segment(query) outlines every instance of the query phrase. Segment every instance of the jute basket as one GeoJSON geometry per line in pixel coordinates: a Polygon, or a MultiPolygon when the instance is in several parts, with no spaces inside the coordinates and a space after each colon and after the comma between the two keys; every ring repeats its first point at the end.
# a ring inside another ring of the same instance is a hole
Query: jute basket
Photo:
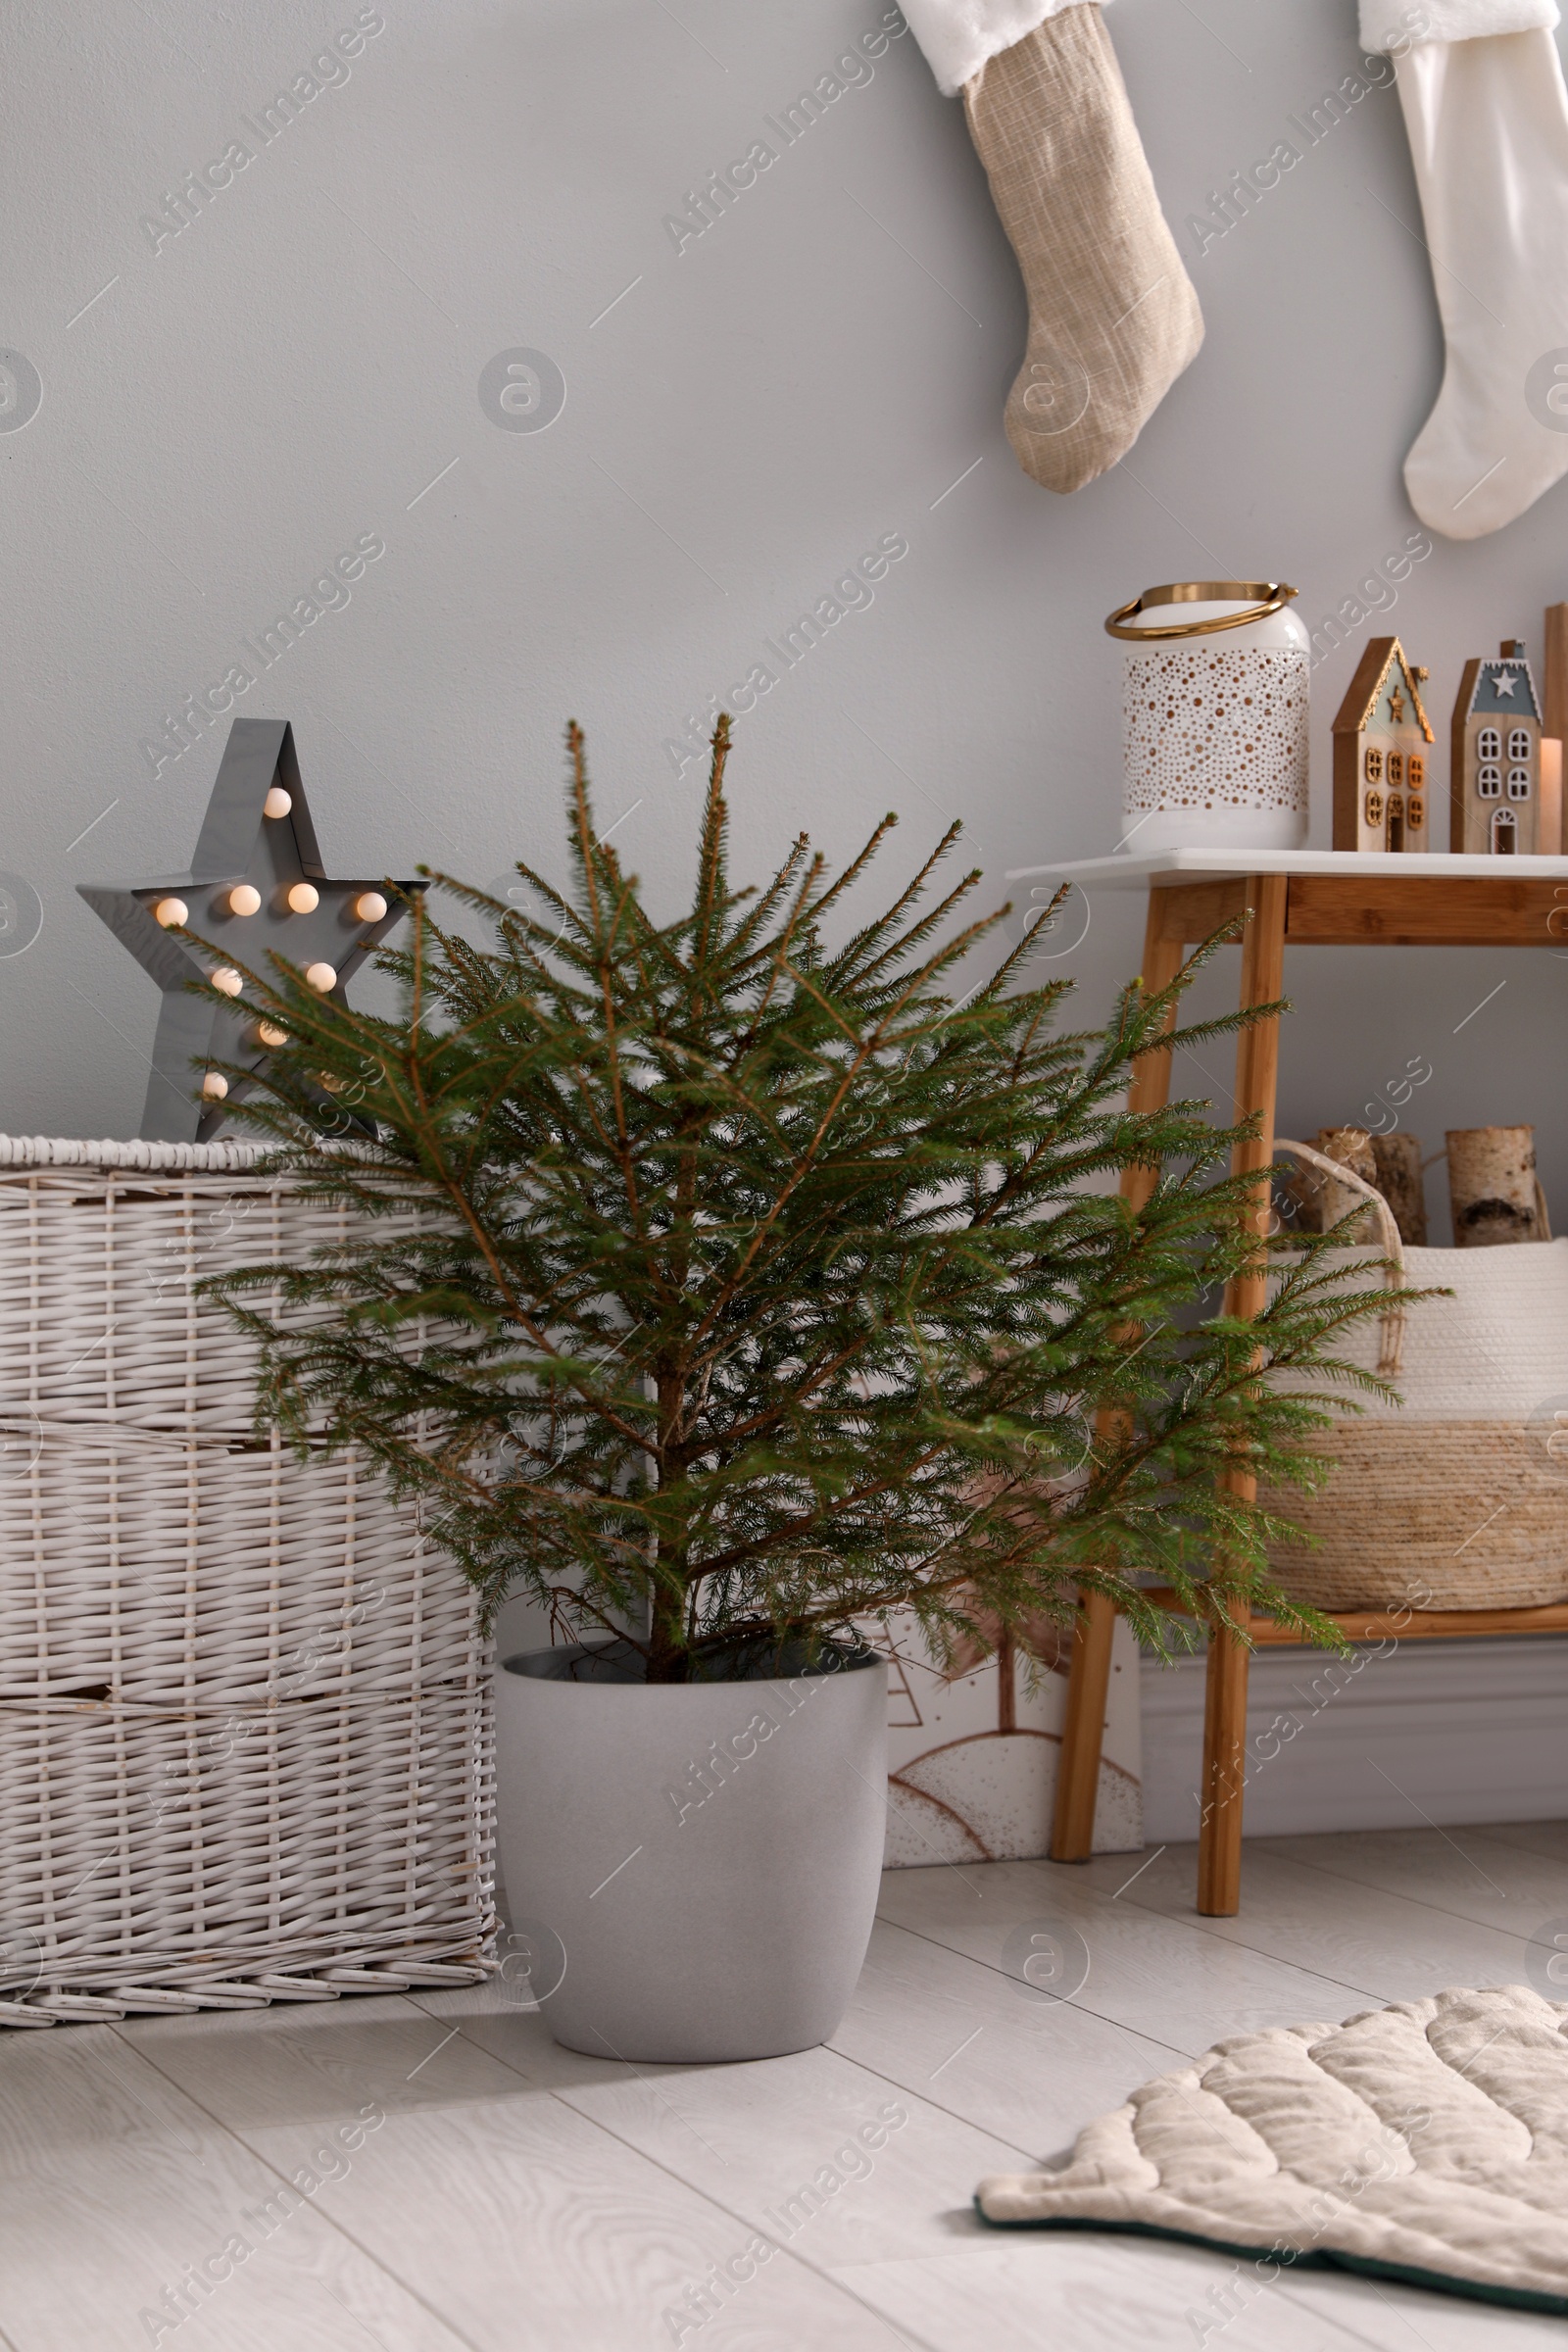
{"type": "Polygon", "coordinates": [[[470,1589],[366,1463],[349,1455],[304,1463],[252,1434],[252,1345],[192,1288],[201,1277],[255,1260],[298,1261],[343,1230],[343,1215],[255,1173],[249,1146],[91,1145],[0,1137],[0,2023],[15,2026],[144,2010],[230,2007],[478,1979],[494,1930],[489,1672],[470,1589]]]}
{"type": "Polygon", "coordinates": [[[1337,1465],[1316,1498],[1275,1489],[1259,1497],[1319,1539],[1316,1548],[1277,1546],[1271,1557],[1276,1576],[1293,1596],[1325,1608],[1407,1607],[1454,1610],[1541,1606],[1568,1599],[1568,1239],[1477,1250],[1406,1248],[1401,1252],[1406,1286],[1453,1291],[1408,1309],[1390,1362],[1387,1322],[1364,1325],[1338,1342],[1336,1353],[1392,1377],[1403,1406],[1363,1398],[1361,1414],[1343,1418],[1320,1441],[1320,1451],[1337,1465]]]}

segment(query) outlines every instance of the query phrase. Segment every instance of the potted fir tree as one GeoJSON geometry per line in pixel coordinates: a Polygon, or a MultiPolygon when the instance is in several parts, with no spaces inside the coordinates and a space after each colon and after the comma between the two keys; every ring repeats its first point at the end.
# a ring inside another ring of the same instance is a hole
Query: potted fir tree
{"type": "Polygon", "coordinates": [[[396,1019],[326,1003],[286,965],[247,977],[247,1003],[287,1039],[245,1106],[300,1184],[358,1212],[318,1264],[254,1267],[216,1286],[263,1349],[259,1414],[300,1446],[356,1443],[415,1495],[491,1610],[517,1590],[549,1604],[561,1642],[497,1670],[500,1851],[513,1906],[554,1955],[549,2018],[563,2041],[638,2060],[750,2057],[803,2047],[833,2032],[868,1938],[882,1849],[884,1670],[869,1636],[894,1611],[910,1613],[937,1650],[1071,1614],[1079,1586],[1111,1593],[1146,1635],[1162,1631],[1137,1580],[1152,1570],[1210,1619],[1238,1592],[1308,1626],[1264,1575],[1271,1521],[1238,1492],[1237,1470],[1315,1484],[1327,1396],[1258,1371],[1365,1381],[1331,1356],[1336,1333],[1386,1302],[1373,1264],[1364,1289],[1320,1270],[1310,1243],[1254,1325],[1216,1312],[1225,1283],[1256,1258],[1249,1191],[1214,1171],[1233,1141],[1191,1102],[1144,1116],[1121,1107],[1133,1063],[1161,1041],[1171,999],[1129,986],[1102,1034],[1054,1034],[1062,983],[1025,987],[1017,950],[969,982],[1001,917],[957,918],[976,874],[920,904],[952,833],[884,913],[858,918],[855,894],[891,822],[833,879],[802,839],[759,894],[730,885],[719,721],[689,913],[657,923],[593,818],[578,730],[569,730],[569,895],[518,864],[540,899],[538,920],[442,876],[479,942],[414,903],[406,944],[381,956],[405,995],[396,1019]],[[1166,1171],[1137,1214],[1106,1188],[1128,1164],[1166,1171]]]}

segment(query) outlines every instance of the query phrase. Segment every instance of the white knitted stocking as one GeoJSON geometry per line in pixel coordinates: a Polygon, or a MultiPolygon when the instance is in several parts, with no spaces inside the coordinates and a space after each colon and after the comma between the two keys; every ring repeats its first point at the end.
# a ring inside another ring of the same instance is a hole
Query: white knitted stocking
{"type": "MultiPolygon", "coordinates": [[[[1437,404],[1405,460],[1405,482],[1415,512],[1431,529],[1455,539],[1475,539],[1511,523],[1568,470],[1568,91],[1550,27],[1558,22],[1555,0],[1423,0],[1424,30],[1396,69],[1446,345],[1446,370],[1437,404]]],[[[1363,34],[1387,12],[1386,0],[1362,0],[1363,34]]]]}

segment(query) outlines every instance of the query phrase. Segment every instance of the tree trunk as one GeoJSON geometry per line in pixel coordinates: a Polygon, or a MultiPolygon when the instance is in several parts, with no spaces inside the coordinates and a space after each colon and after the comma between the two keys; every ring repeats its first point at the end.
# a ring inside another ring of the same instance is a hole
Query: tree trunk
{"type": "Polygon", "coordinates": [[[1446,1141],[1454,1245],[1460,1248],[1488,1247],[1545,1239],[1544,1221],[1539,1210],[1533,1126],[1491,1126],[1473,1130],[1447,1131],[1446,1141]]]}
{"type": "Polygon", "coordinates": [[[653,1685],[684,1683],[688,1678],[689,1655],[685,1644],[683,1612],[679,1602],[671,1605],[656,1593],[650,1629],[647,1681],[653,1685]]]}
{"type": "Polygon", "coordinates": [[[1374,1180],[1393,1212],[1401,1241],[1410,1247],[1426,1247],[1428,1234],[1420,1140],[1401,1131],[1372,1138],[1372,1150],[1376,1171],[1374,1180]]]}
{"type": "MultiPolygon", "coordinates": [[[[648,1562],[649,1621],[648,1683],[655,1685],[682,1684],[688,1680],[689,1656],[687,1626],[689,1557],[684,1537],[673,1533],[667,1523],[652,1539],[648,1562]]],[[[688,1391],[683,1364],[666,1359],[656,1363],[650,1377],[657,1405],[657,1445],[649,1459],[650,1483],[662,1492],[678,1484],[688,1463],[681,1444],[685,1431],[688,1391]]]]}

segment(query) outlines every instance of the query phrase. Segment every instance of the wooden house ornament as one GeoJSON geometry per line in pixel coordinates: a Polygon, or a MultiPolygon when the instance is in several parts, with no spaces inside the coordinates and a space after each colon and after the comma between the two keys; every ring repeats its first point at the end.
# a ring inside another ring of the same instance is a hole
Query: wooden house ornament
{"type": "Polygon", "coordinates": [[[1429,849],[1432,728],[1417,691],[1430,672],[1409,664],[1397,637],[1378,637],[1368,642],[1333,726],[1333,846],[1336,851],[1415,853],[1429,849]]]}
{"type": "Polygon", "coordinates": [[[1536,855],[1540,850],[1543,713],[1536,684],[1520,641],[1503,640],[1498,660],[1472,659],[1465,664],[1452,716],[1450,782],[1450,847],[1456,854],[1536,855]]]}

